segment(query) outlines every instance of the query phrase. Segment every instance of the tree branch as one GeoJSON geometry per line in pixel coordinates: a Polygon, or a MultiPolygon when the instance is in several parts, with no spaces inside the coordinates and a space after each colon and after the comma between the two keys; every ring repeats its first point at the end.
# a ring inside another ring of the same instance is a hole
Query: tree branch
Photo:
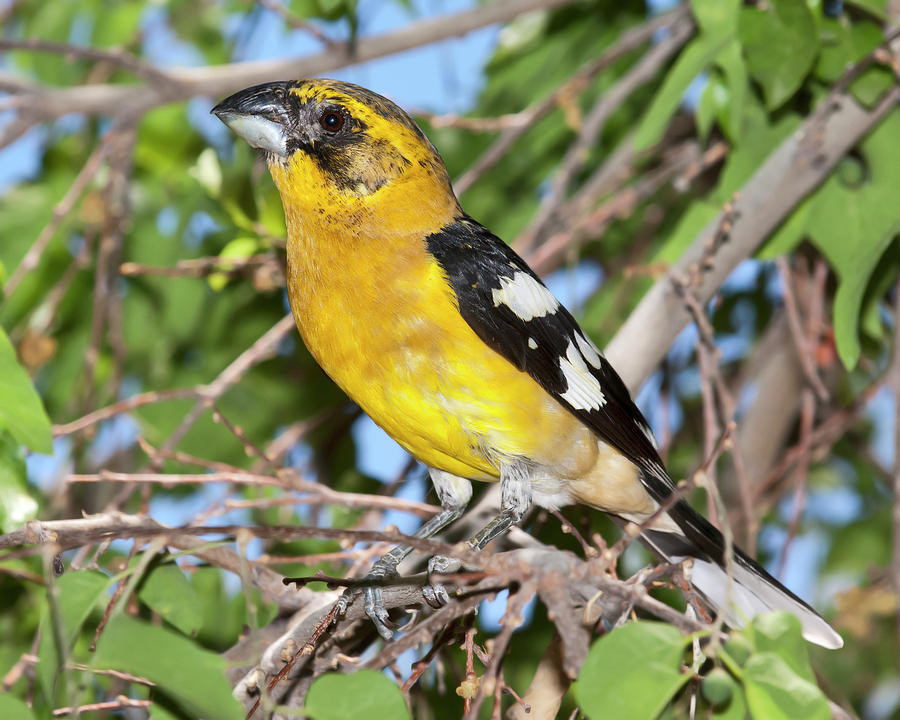
{"type": "Polygon", "coordinates": [[[796,206],[826,178],[836,163],[892,110],[900,97],[900,87],[893,86],[872,110],[860,106],[849,94],[827,98],[817,112],[775,150],[741,190],[730,211],[736,219],[726,240],[714,255],[711,264],[700,268],[698,264],[708,253],[707,248],[728,213],[724,210],[712,220],[669,272],[655,283],[628,318],[606,349],[607,355],[631,391],[635,392],[662,360],[677,335],[690,320],[689,314],[679,301],[673,288],[673,279],[702,271],[702,279],[694,291],[701,304],[708,301],[738,264],[752,255],[767,237],[796,206]]]}
{"type": "Polygon", "coordinates": [[[573,0],[499,0],[460,13],[418,21],[379,36],[357,40],[353,46],[345,43],[319,54],[297,58],[251,61],[204,67],[187,67],[167,69],[165,75],[170,82],[153,85],[136,84],[128,85],[97,84],[55,89],[35,88],[0,101],[0,109],[16,109],[34,112],[46,120],[71,113],[95,115],[116,114],[125,109],[142,112],[165,103],[185,100],[196,95],[220,96],[252,85],[279,79],[319,76],[331,71],[450,38],[462,36],[480,28],[509,21],[522,13],[561,6],[573,0]]]}

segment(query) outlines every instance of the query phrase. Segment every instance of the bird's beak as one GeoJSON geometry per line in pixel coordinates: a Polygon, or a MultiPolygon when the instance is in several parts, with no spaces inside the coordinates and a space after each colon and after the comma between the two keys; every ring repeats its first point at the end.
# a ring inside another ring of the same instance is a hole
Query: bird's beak
{"type": "Polygon", "coordinates": [[[284,157],[288,157],[287,144],[287,135],[290,124],[284,99],[288,91],[289,82],[274,82],[254,86],[241,91],[225,99],[211,110],[220,120],[252,146],[284,157]]]}

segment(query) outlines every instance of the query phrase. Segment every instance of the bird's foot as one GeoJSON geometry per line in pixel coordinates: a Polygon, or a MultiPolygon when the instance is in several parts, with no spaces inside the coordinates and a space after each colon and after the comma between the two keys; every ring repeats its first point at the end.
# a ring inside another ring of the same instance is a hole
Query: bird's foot
{"type": "MultiPolygon", "coordinates": [[[[436,555],[429,560],[428,567],[429,578],[433,575],[445,575],[455,573],[461,568],[462,564],[458,559],[440,555],[436,555]]],[[[439,582],[431,582],[423,587],[423,595],[426,601],[432,608],[439,609],[449,603],[449,595],[443,583],[439,582]]]]}
{"type": "MultiPolygon", "coordinates": [[[[390,641],[393,637],[393,632],[397,625],[390,618],[384,603],[381,587],[376,583],[386,579],[398,577],[396,565],[381,559],[374,564],[372,570],[364,577],[362,592],[364,599],[364,610],[374,625],[379,635],[384,639],[390,641]]],[[[360,592],[359,586],[345,589],[336,604],[335,621],[344,616],[350,605],[360,592]]]]}

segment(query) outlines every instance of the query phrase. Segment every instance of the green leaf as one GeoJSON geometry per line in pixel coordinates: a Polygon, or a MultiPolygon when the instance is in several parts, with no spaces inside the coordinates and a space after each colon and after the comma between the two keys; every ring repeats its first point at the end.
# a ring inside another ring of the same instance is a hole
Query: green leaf
{"type": "Polygon", "coordinates": [[[0,716],[6,720],[34,720],[34,715],[30,708],[22,701],[8,694],[4,693],[0,695],[0,716]]]}
{"type": "Polygon", "coordinates": [[[150,706],[149,714],[150,720],[181,720],[178,716],[162,705],[155,702],[150,706]]]}
{"type": "Polygon", "coordinates": [[[674,695],[689,680],[689,673],[683,674],[680,669],[682,656],[689,640],[672,626],[657,622],[637,621],[618,628],[594,643],[583,666],[578,680],[573,687],[576,699],[583,712],[590,718],[628,718],[632,720],[651,720],[658,715],[674,695]]]}
{"type": "Polygon", "coordinates": [[[222,720],[242,720],[244,715],[240,705],[232,696],[230,686],[225,675],[225,661],[218,655],[201,648],[184,637],[164,628],[152,626],[120,614],[111,619],[99,641],[93,664],[97,669],[115,669],[147,678],[156,683],[159,689],[172,697],[191,715],[222,720]]]}
{"type": "Polygon", "coordinates": [[[754,645],[758,652],[772,652],[780,656],[796,675],[815,685],[815,677],[809,662],[807,644],[802,635],[801,625],[797,617],[787,612],[779,611],[764,614],[756,617],[751,626],[754,645]]]}
{"type": "Polygon", "coordinates": [[[639,125],[634,140],[635,149],[639,151],[651,147],[660,140],[670,119],[677,109],[682,97],[690,84],[701,72],[707,68],[714,58],[731,39],[727,37],[713,36],[705,37],[701,36],[690,43],[679,56],[654,98],[639,125]]]}
{"type": "Polygon", "coordinates": [[[57,684],[60,667],[65,658],[61,657],[57,643],[57,634],[63,645],[63,654],[67,655],[71,650],[82,626],[102,594],[110,584],[109,578],[101,572],[84,570],[86,571],[69,571],[55,581],[56,605],[58,612],[58,628],[51,616],[50,606],[46,608],[42,614],[38,652],[39,661],[37,665],[36,674],[43,688],[45,697],[50,704],[55,703],[57,698],[57,684]]]}
{"type": "Polygon", "coordinates": [[[143,581],[138,592],[139,599],[179,630],[188,635],[194,635],[202,624],[199,602],[193,587],[179,567],[172,562],[156,566],[143,581]]]}
{"type": "Polygon", "coordinates": [[[723,707],[717,707],[710,717],[714,720],[744,720],[747,716],[748,710],[746,697],[743,689],[739,686],[735,690],[729,703],[723,707]]]}
{"type": "MultiPolygon", "coordinates": [[[[851,25],[841,21],[825,19],[822,24],[822,48],[815,70],[816,76],[830,83],[837,81],[848,68],[865,57],[884,41],[884,33],[879,25],[866,21],[855,22],[851,25]]],[[[881,65],[873,65],[862,72],[851,84],[850,89],[861,103],[872,105],[893,82],[892,73],[881,65]]]]}
{"type": "Polygon", "coordinates": [[[770,0],[764,5],[742,9],[739,25],[739,32],[750,73],[761,85],[768,109],[773,110],[785,103],[799,88],[812,66],[818,51],[818,42],[814,19],[805,0],[770,0]]]}
{"type": "Polygon", "coordinates": [[[825,18],[822,22],[822,40],[821,51],[815,67],[816,76],[830,83],[837,81],[850,65],[861,59],[883,42],[884,38],[883,32],[876,24],[869,22],[860,22],[848,25],[840,21],[825,18]]]}
{"type": "Polygon", "coordinates": [[[15,351],[4,330],[0,327],[0,429],[7,429],[18,442],[37,452],[48,453],[52,452],[52,433],[49,419],[38,395],[25,371],[18,363],[15,351]]]}
{"type": "Polygon", "coordinates": [[[847,369],[855,367],[860,353],[858,327],[861,304],[870,278],[885,250],[900,227],[896,211],[896,190],[900,183],[900,115],[895,109],[862,144],[860,149],[869,169],[861,186],[848,185],[838,172],[833,173],[817,194],[809,218],[808,232],[814,243],[824,254],[840,279],[833,307],[835,336],[839,356],[847,369]]]}
{"type": "Polygon", "coordinates": [[[860,313],[859,330],[863,338],[867,338],[880,343],[886,339],[886,332],[885,319],[883,311],[884,299],[895,282],[897,271],[900,266],[900,243],[889,244],[885,253],[879,261],[869,281],[862,303],[862,308],[860,313]]]}
{"type": "Polygon", "coordinates": [[[764,260],[772,260],[793,250],[805,237],[808,225],[811,208],[814,203],[812,195],[794,209],[794,210],[768,240],[764,244],[757,253],[757,257],[764,260]]]}
{"type": "MultiPolygon", "coordinates": [[[[855,157],[845,158],[819,190],[800,205],[761,250],[760,257],[768,259],[788,251],[808,236],[823,252],[840,280],[833,307],[836,342],[840,358],[847,369],[855,366],[861,350],[858,334],[861,309],[871,279],[900,225],[891,204],[895,202],[893,188],[900,186],[900,114],[895,110],[860,146],[862,160],[855,157]]],[[[898,273],[895,268],[889,277],[880,276],[880,282],[887,283],[898,273]]]]}
{"type": "MultiPolygon", "coordinates": [[[[257,238],[253,237],[239,237],[229,241],[219,254],[219,258],[223,260],[223,266],[228,267],[230,264],[226,261],[233,260],[243,260],[250,257],[260,249],[260,244],[257,238]]],[[[227,285],[228,277],[226,273],[222,272],[211,273],[208,279],[209,286],[215,291],[220,291],[227,285]]]]}
{"type": "Polygon", "coordinates": [[[887,20],[887,4],[888,0],[847,0],[848,5],[851,5],[871,13],[872,14],[882,20],[887,20]]]}
{"type": "Polygon", "coordinates": [[[775,652],[761,652],[753,655],[744,667],[743,679],[749,708],[754,720],[828,720],[831,716],[827,700],[817,686],[798,676],[786,662],[775,652]]]}
{"type": "Polygon", "coordinates": [[[691,0],[691,9],[699,27],[704,34],[728,34],[736,32],[739,15],[741,0],[691,0]]]}
{"type": "MultiPolygon", "coordinates": [[[[78,4],[74,2],[65,3],[37,3],[38,10],[29,19],[24,28],[24,37],[39,37],[43,40],[62,42],[68,41],[74,19],[78,11],[78,4]]],[[[17,66],[35,71],[41,80],[54,85],[67,85],[74,81],[83,65],[70,59],[62,60],[60,56],[54,53],[30,53],[25,50],[11,53],[17,66]]]]}
{"type": "Polygon", "coordinates": [[[885,566],[891,560],[891,534],[882,530],[888,526],[870,518],[863,522],[850,524],[834,533],[834,540],[828,555],[827,568],[828,572],[843,572],[848,573],[858,572],[858,558],[863,557],[874,566],[885,566]]]}
{"type": "Polygon", "coordinates": [[[698,135],[701,141],[705,142],[715,120],[721,109],[727,105],[728,95],[727,88],[716,73],[712,73],[700,97],[695,113],[698,135]]]}
{"type": "Polygon", "coordinates": [[[28,491],[26,466],[23,451],[10,432],[0,429],[0,533],[8,533],[21,526],[27,521],[36,517],[38,505],[28,491]]]}
{"type": "Polygon", "coordinates": [[[145,7],[143,2],[132,0],[119,0],[118,2],[107,4],[104,8],[101,22],[94,23],[92,43],[93,47],[101,47],[126,46],[134,42],[138,31],[142,13],[145,7]]]}
{"type": "Polygon", "coordinates": [[[197,637],[204,645],[217,649],[225,649],[233,645],[246,622],[246,614],[244,606],[244,597],[242,593],[236,594],[230,600],[226,595],[222,581],[222,573],[218,568],[201,567],[192,572],[189,579],[198,600],[198,607],[202,622],[197,637]]]}
{"type": "Polygon", "coordinates": [[[381,673],[374,670],[361,670],[349,675],[331,673],[320,676],[313,683],[307,695],[304,713],[314,720],[356,720],[360,718],[375,718],[403,720],[411,717],[402,693],[399,687],[381,673]]]}
{"type": "Polygon", "coordinates": [[[216,152],[213,148],[208,147],[199,154],[196,163],[188,170],[188,174],[194,178],[200,183],[210,196],[217,197],[220,195],[222,187],[222,172],[216,152]]]}

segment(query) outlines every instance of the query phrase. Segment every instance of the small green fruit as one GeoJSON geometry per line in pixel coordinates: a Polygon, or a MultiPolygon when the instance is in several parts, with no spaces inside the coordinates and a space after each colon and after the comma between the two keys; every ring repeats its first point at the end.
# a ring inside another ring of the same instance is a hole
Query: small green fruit
{"type": "Polygon", "coordinates": [[[701,685],[701,691],[704,698],[714,707],[726,704],[730,701],[733,695],[735,687],[735,681],[728,672],[721,668],[713,668],[703,679],[701,685]]]}

